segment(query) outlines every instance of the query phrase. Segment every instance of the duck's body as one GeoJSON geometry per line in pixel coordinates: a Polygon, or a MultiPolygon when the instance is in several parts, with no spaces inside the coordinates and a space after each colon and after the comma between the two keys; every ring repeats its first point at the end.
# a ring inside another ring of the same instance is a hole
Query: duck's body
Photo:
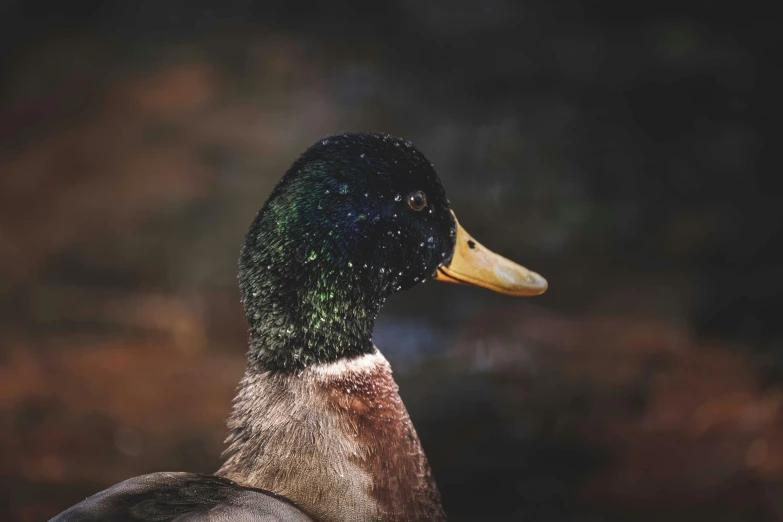
{"type": "Polygon", "coordinates": [[[175,520],[258,522],[276,521],[287,522],[441,521],[446,519],[432,474],[418,437],[393,379],[391,367],[378,350],[349,360],[313,366],[295,375],[258,371],[251,365],[242,381],[229,426],[231,432],[225,463],[215,476],[184,473],[157,473],[130,479],[101,492],[57,516],[53,522],[77,520],[87,522],[109,520],[143,522],[175,520]],[[294,506],[308,506],[308,516],[294,506]]]}
{"type": "Polygon", "coordinates": [[[163,473],[131,479],[86,500],[53,520],[220,521],[418,522],[446,520],[439,494],[417,434],[401,400],[388,363],[371,341],[375,318],[387,296],[431,278],[475,284],[513,295],[535,295],[547,289],[543,278],[483,248],[457,224],[434,167],[412,144],[386,135],[350,134],[326,139],[310,148],[290,168],[251,224],[240,258],[240,285],[250,328],[250,360],[229,423],[229,445],[218,477],[163,473]]]}
{"type": "Polygon", "coordinates": [[[229,480],[210,475],[187,473],[163,473],[150,474],[129,479],[96,494],[58,515],[49,522],[193,522],[313,522],[310,518],[288,501],[269,492],[241,486],[229,480]]]}

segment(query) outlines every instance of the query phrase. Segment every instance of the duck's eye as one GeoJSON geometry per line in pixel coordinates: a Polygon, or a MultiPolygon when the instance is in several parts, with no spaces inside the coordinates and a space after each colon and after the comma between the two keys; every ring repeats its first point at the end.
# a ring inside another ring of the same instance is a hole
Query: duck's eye
{"type": "Polygon", "coordinates": [[[420,211],[427,206],[427,201],[426,194],[422,191],[413,191],[408,197],[408,203],[411,208],[416,211],[420,211]]]}

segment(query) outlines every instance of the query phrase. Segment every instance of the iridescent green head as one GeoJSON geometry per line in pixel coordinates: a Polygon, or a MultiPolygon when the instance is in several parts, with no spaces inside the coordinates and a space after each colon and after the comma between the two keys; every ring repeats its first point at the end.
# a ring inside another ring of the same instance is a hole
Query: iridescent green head
{"type": "Polygon", "coordinates": [[[391,136],[376,134],[348,134],[327,138],[313,145],[290,167],[250,226],[240,257],[240,283],[244,305],[251,327],[251,360],[268,370],[298,370],[312,364],[334,362],[374,351],[371,335],[377,313],[389,295],[429,279],[476,285],[510,295],[536,295],[544,292],[548,285],[541,276],[484,248],[460,226],[450,208],[446,194],[432,163],[409,142],[391,136]]]}
{"type": "Polygon", "coordinates": [[[443,187],[431,162],[409,142],[386,135],[371,134],[348,134],[326,138],[310,147],[288,170],[250,226],[240,258],[240,281],[244,305],[251,326],[252,356],[268,369],[300,368],[314,363],[329,362],[373,351],[371,336],[375,318],[387,296],[433,277],[439,266],[450,261],[454,248],[457,227],[443,187]]]}

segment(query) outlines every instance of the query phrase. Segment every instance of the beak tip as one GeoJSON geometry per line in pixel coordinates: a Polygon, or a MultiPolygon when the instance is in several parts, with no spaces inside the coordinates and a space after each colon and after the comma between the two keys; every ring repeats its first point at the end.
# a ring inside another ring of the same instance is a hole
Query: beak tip
{"type": "Polygon", "coordinates": [[[547,290],[548,286],[548,281],[542,276],[540,274],[534,273],[537,286],[540,288],[542,293],[547,290]]]}
{"type": "Polygon", "coordinates": [[[532,273],[530,279],[530,280],[526,286],[528,293],[526,294],[531,296],[540,295],[546,292],[548,288],[548,281],[543,277],[536,273],[532,273]]]}

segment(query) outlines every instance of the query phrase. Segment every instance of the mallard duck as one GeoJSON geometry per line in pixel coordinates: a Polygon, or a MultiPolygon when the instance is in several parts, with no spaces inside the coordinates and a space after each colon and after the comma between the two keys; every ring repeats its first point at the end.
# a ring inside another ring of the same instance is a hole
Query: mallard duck
{"type": "Polygon", "coordinates": [[[252,222],[239,257],[239,283],[250,330],[249,360],[228,424],[230,430],[223,464],[215,476],[184,473],[157,473],[130,479],[94,495],[57,516],[52,520],[101,520],[320,521],[324,522],[445,520],[440,496],[416,432],[400,398],[390,365],[371,340],[375,318],[388,296],[429,280],[476,285],[509,295],[524,296],[542,294],[548,286],[543,277],[486,249],[459,225],[433,164],[409,142],[388,135],[360,133],[329,137],[314,144],[292,164],[252,222]]]}

